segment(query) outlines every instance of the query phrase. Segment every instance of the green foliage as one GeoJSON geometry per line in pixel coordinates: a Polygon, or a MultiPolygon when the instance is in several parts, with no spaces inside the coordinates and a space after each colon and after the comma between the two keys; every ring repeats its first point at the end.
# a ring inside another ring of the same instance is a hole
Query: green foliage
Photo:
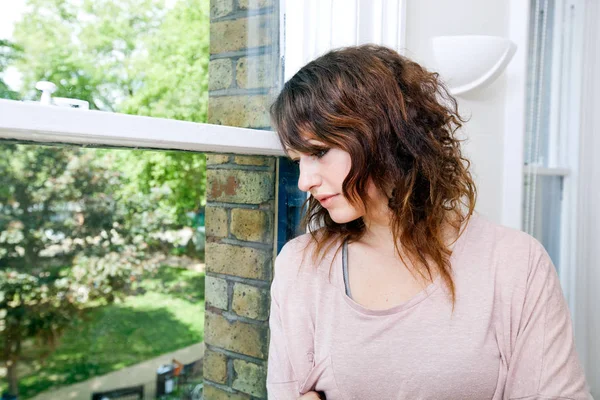
{"type": "Polygon", "coordinates": [[[19,94],[10,89],[7,85],[2,78],[4,72],[8,66],[18,58],[22,50],[18,46],[3,39],[0,39],[0,99],[4,99],[19,100],[19,94]]]}
{"type": "MultiPolygon", "coordinates": [[[[149,258],[147,239],[151,228],[140,221],[132,222],[127,212],[131,199],[120,199],[120,173],[106,167],[110,162],[110,153],[100,156],[93,150],[76,148],[18,145],[6,145],[0,148],[0,174],[3,183],[0,190],[0,336],[0,358],[9,368],[10,392],[16,392],[16,377],[12,374],[21,358],[23,345],[28,339],[35,338],[51,349],[65,329],[80,317],[83,311],[91,305],[110,304],[124,295],[132,280],[154,265],[149,258]]],[[[162,225],[168,219],[160,215],[155,218],[154,227],[162,225]]]]}
{"type": "MultiPolygon", "coordinates": [[[[39,95],[33,88],[38,80],[47,80],[56,83],[58,88],[55,96],[76,98],[88,101],[92,109],[96,109],[206,123],[208,94],[209,24],[209,0],[178,0],[170,10],[166,8],[163,0],[82,0],[28,0],[29,10],[16,25],[14,36],[24,55],[13,63],[23,75],[23,98],[34,99],[39,95]]],[[[205,158],[203,154],[178,152],[153,152],[136,151],[120,153],[114,165],[119,171],[128,171],[122,191],[132,195],[139,193],[149,195],[151,188],[164,188],[171,191],[168,204],[159,204],[164,211],[172,214],[173,221],[181,225],[189,223],[189,213],[199,213],[205,201],[205,158]]]]}
{"type": "MultiPolygon", "coordinates": [[[[209,0],[179,0],[170,8],[165,7],[164,0],[27,0],[28,10],[16,25],[14,35],[23,56],[9,60],[23,75],[23,98],[34,99],[40,95],[33,88],[38,80],[48,80],[58,85],[55,96],[76,98],[88,101],[92,109],[96,109],[206,123],[208,94],[209,24],[209,0]]],[[[115,161],[115,169],[128,172],[123,183],[123,192],[130,196],[140,193],[147,196],[154,187],[172,191],[168,201],[159,205],[165,213],[170,213],[174,222],[180,225],[189,223],[189,213],[199,213],[205,201],[205,159],[203,154],[178,152],[121,152],[115,161]]]]}
{"type": "Polygon", "coordinates": [[[13,63],[23,75],[23,98],[34,99],[39,95],[33,88],[38,80],[48,80],[58,85],[56,96],[76,98],[88,101],[92,109],[105,110],[199,122],[206,122],[209,48],[209,0],[178,0],[171,9],[166,8],[163,0],[27,0],[29,7],[22,20],[15,25],[14,39],[23,50],[23,57],[13,63]]]}
{"type": "Polygon", "coordinates": [[[39,96],[33,88],[38,80],[52,81],[58,86],[55,96],[76,98],[90,102],[90,109],[116,110],[121,101],[132,94],[136,86],[141,85],[140,72],[133,69],[134,58],[145,51],[144,41],[157,30],[166,12],[163,0],[27,0],[28,10],[15,26],[14,39],[23,49],[23,57],[16,65],[23,75],[24,97],[32,99],[39,96]]]}
{"type": "MultiPolygon", "coordinates": [[[[92,306],[113,304],[131,290],[131,283],[154,266],[154,261],[146,259],[152,251],[166,248],[157,232],[191,225],[191,216],[201,210],[205,201],[205,155],[195,153],[111,150],[93,150],[3,144],[0,148],[0,334],[0,357],[9,367],[10,392],[16,391],[16,364],[21,359],[24,344],[34,339],[42,343],[47,357],[65,329],[80,320],[92,306]]],[[[13,43],[0,41],[0,98],[38,99],[40,94],[34,89],[36,81],[47,80],[58,85],[54,96],[75,98],[88,101],[91,109],[202,122],[206,122],[209,48],[209,0],[179,0],[169,9],[162,0],[27,0],[27,10],[15,27],[13,43]],[[1,79],[6,66],[16,67],[22,75],[23,89],[19,94],[10,91],[1,79]]]]}
{"type": "MultiPolygon", "coordinates": [[[[167,266],[163,266],[156,270],[146,272],[135,286],[142,294],[127,297],[121,302],[102,307],[92,307],[88,310],[86,318],[75,321],[64,333],[52,354],[41,363],[35,362],[32,373],[22,377],[20,381],[20,393],[25,398],[29,398],[52,387],[77,383],[95,376],[102,375],[199,342],[203,341],[203,329],[204,273],[167,266]]],[[[30,355],[34,358],[35,352],[30,355]]]]}
{"type": "Polygon", "coordinates": [[[206,123],[207,117],[208,89],[209,33],[209,2],[205,0],[179,0],[166,16],[157,33],[149,37],[147,41],[148,56],[138,58],[134,64],[137,71],[144,71],[143,85],[122,103],[121,110],[127,113],[206,123]]]}
{"type": "MultiPolygon", "coordinates": [[[[113,151],[115,155],[113,168],[124,172],[121,189],[122,198],[138,199],[130,205],[134,208],[138,208],[135,204],[146,203],[155,192],[164,191],[162,202],[152,198],[155,209],[169,215],[172,227],[191,226],[190,213],[196,214],[200,212],[205,203],[206,181],[206,162],[204,154],[186,152],[126,150],[128,151],[113,151]]],[[[147,218],[143,216],[144,224],[153,224],[147,218]]],[[[162,228],[156,225],[155,230],[159,230],[162,228]]]]}

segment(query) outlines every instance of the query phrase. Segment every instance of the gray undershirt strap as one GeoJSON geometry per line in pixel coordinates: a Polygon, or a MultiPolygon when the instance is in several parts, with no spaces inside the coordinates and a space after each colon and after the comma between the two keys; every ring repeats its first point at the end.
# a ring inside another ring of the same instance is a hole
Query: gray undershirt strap
{"type": "Polygon", "coordinates": [[[349,284],[348,265],[348,246],[347,242],[343,242],[342,256],[343,278],[344,278],[345,290],[348,297],[352,298],[351,292],[349,284]]]}

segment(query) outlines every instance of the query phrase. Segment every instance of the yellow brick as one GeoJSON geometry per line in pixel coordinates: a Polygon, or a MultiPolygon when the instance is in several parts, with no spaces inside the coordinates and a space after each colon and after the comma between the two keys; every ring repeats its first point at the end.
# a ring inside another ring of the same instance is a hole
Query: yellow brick
{"type": "Polygon", "coordinates": [[[205,351],[203,363],[203,377],[216,383],[227,384],[227,359],[225,355],[206,349],[205,351]]]}
{"type": "Polygon", "coordinates": [[[221,18],[229,14],[233,11],[234,7],[233,0],[210,0],[210,13],[211,19],[221,18]]]}
{"type": "Polygon", "coordinates": [[[262,242],[269,242],[271,238],[270,234],[271,230],[268,224],[269,220],[267,215],[264,211],[244,209],[233,209],[231,212],[231,232],[237,239],[245,241],[262,242]]]}
{"type": "Polygon", "coordinates": [[[265,128],[270,126],[270,119],[268,109],[272,101],[271,96],[259,95],[249,96],[242,95],[238,96],[221,96],[209,98],[208,113],[208,122],[212,124],[238,127],[255,128],[265,128]]]}
{"type": "Polygon", "coordinates": [[[230,156],[226,154],[208,153],[206,155],[206,161],[207,165],[224,164],[229,162],[229,160],[230,156]]]}
{"type": "Polygon", "coordinates": [[[250,324],[238,321],[229,321],[223,316],[206,311],[205,318],[205,340],[207,344],[234,352],[258,358],[265,360],[268,352],[268,338],[267,327],[263,325],[250,324]]]}
{"type": "Polygon", "coordinates": [[[267,321],[269,314],[269,295],[267,290],[244,284],[236,283],[234,289],[232,303],[232,308],[235,313],[241,316],[262,321],[267,321]]]}
{"type": "Polygon", "coordinates": [[[240,155],[234,157],[234,163],[239,165],[262,166],[267,166],[274,167],[275,163],[275,158],[266,156],[244,156],[240,155]]]}
{"type": "Polygon", "coordinates": [[[216,90],[228,88],[231,84],[233,79],[233,74],[232,61],[228,58],[223,59],[219,59],[210,61],[209,66],[209,90],[216,90]]]}
{"type": "Polygon", "coordinates": [[[238,60],[236,66],[236,79],[238,87],[243,88],[268,88],[276,85],[274,78],[276,75],[278,62],[278,58],[271,54],[266,54],[266,55],[247,57],[243,57],[238,60]]]}
{"type": "Polygon", "coordinates": [[[251,397],[248,395],[240,393],[230,393],[222,390],[213,386],[206,384],[203,389],[203,399],[206,400],[250,400],[251,397]]]}
{"type": "Polygon", "coordinates": [[[242,277],[252,279],[269,280],[271,267],[271,256],[268,251],[245,247],[218,243],[208,242],[206,248],[206,270],[210,272],[242,277]]]}
{"type": "Polygon", "coordinates": [[[243,50],[249,48],[265,46],[275,43],[278,38],[276,14],[267,14],[245,18],[210,23],[210,53],[213,54],[243,50]]]}
{"type": "Polygon", "coordinates": [[[209,201],[214,201],[238,203],[249,204],[262,204],[274,198],[274,181],[275,175],[273,172],[218,169],[209,169],[207,172],[207,197],[209,201]]]}
{"type": "Polygon", "coordinates": [[[247,393],[256,397],[266,398],[266,369],[264,365],[259,365],[242,360],[236,359],[233,362],[235,374],[235,379],[232,384],[233,388],[242,392],[247,393]]]}
{"type": "Polygon", "coordinates": [[[205,281],[205,286],[206,290],[205,297],[205,301],[207,305],[219,308],[223,310],[227,310],[228,306],[228,286],[227,281],[223,279],[210,276],[206,276],[205,281]]]}
{"type": "Polygon", "coordinates": [[[206,235],[213,237],[228,237],[228,228],[227,230],[228,222],[227,213],[224,208],[208,206],[206,208],[206,219],[205,223],[206,229],[206,235]]]}
{"type": "Polygon", "coordinates": [[[272,6],[273,4],[273,0],[239,0],[239,5],[240,9],[244,9],[253,10],[259,9],[272,6]]]}

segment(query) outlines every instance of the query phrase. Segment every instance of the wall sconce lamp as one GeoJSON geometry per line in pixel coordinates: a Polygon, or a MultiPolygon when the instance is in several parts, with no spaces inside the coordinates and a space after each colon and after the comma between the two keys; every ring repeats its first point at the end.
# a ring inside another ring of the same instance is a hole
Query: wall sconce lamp
{"type": "Polygon", "coordinates": [[[447,83],[451,95],[460,95],[491,83],[503,72],[515,53],[517,46],[508,39],[496,36],[467,35],[463,36],[439,36],[432,39],[433,54],[437,69],[442,79],[447,83]]]}

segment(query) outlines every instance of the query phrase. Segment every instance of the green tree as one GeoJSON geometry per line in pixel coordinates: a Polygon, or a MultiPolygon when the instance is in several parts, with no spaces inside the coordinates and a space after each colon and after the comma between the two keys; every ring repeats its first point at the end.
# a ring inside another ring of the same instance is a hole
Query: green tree
{"type": "Polygon", "coordinates": [[[18,58],[20,51],[18,47],[6,40],[0,38],[0,99],[7,99],[16,100],[20,97],[18,93],[10,89],[8,85],[4,82],[3,78],[3,74],[7,67],[18,58]]]}
{"type": "Polygon", "coordinates": [[[179,0],[169,12],[158,30],[146,40],[147,56],[138,57],[133,64],[136,71],[143,71],[142,85],[122,103],[121,110],[126,113],[206,123],[207,117],[208,91],[209,32],[209,2],[205,0],[179,0]]]}
{"type": "MultiPolygon", "coordinates": [[[[146,56],[136,58],[133,64],[135,70],[143,71],[140,86],[118,107],[122,112],[141,115],[198,122],[207,122],[208,92],[209,33],[209,0],[179,0],[167,14],[159,29],[144,42],[148,51],[146,56]]],[[[122,155],[121,162],[122,168],[127,165],[124,170],[131,171],[126,190],[133,192],[149,193],[151,188],[166,186],[170,188],[174,201],[171,205],[175,220],[184,226],[189,212],[198,213],[205,202],[206,163],[204,155],[195,153],[171,152],[152,153],[148,152],[127,152],[122,155]]]]}
{"type": "MultiPolygon", "coordinates": [[[[3,144],[0,148],[0,325],[0,358],[7,367],[11,394],[17,392],[17,364],[24,359],[23,344],[35,338],[51,346],[70,323],[82,316],[90,305],[108,304],[120,296],[127,287],[127,282],[145,266],[152,267],[145,259],[157,240],[153,235],[156,231],[188,225],[188,213],[199,211],[204,202],[205,159],[203,155],[193,153],[74,149],[3,144]]],[[[15,44],[0,43],[0,73],[9,65],[17,67],[23,77],[23,91],[18,95],[9,93],[2,97],[36,99],[40,95],[33,88],[38,80],[50,80],[58,86],[55,96],[76,98],[88,101],[92,109],[206,122],[208,65],[208,0],[180,0],[168,9],[161,0],[27,0],[28,10],[14,30],[15,44]]]]}
{"type": "Polygon", "coordinates": [[[56,96],[77,98],[88,101],[92,109],[105,110],[199,122],[206,122],[209,48],[209,0],[179,0],[170,8],[165,7],[164,0],[27,0],[28,10],[16,25],[14,33],[15,41],[23,50],[23,56],[14,64],[23,75],[23,96],[32,100],[39,95],[33,88],[38,80],[52,81],[58,86],[56,96]]]}
{"type": "Polygon", "coordinates": [[[121,177],[119,173],[104,167],[114,161],[115,155],[110,153],[99,156],[97,151],[88,149],[9,144],[0,148],[0,174],[2,181],[0,188],[0,359],[6,365],[10,394],[18,394],[17,366],[24,356],[23,347],[28,340],[37,339],[44,348],[52,349],[63,330],[84,314],[88,307],[109,304],[125,294],[129,284],[146,269],[157,267],[151,259],[152,234],[160,227],[173,225],[174,221],[169,214],[155,208],[155,203],[163,201],[169,193],[159,189],[149,195],[120,198],[119,192],[121,177]]]}
{"type": "MultiPolygon", "coordinates": [[[[170,8],[166,8],[163,0],[28,0],[29,10],[16,25],[14,35],[24,55],[15,65],[23,75],[23,88],[33,88],[38,80],[48,80],[58,85],[56,96],[77,98],[90,102],[90,108],[197,122],[207,122],[209,39],[209,0],[179,0],[170,8]]],[[[136,192],[149,193],[150,188],[166,185],[172,190],[171,205],[165,205],[176,211],[179,224],[184,224],[187,213],[197,212],[205,202],[205,155],[194,153],[172,152],[160,153],[136,152],[123,154],[117,167],[125,171],[137,171],[130,174],[123,189],[131,193],[136,192]]],[[[23,90],[23,98],[33,99],[40,95],[34,90],[23,90]]]]}
{"type": "Polygon", "coordinates": [[[169,215],[173,222],[172,228],[179,228],[192,225],[190,214],[196,214],[201,212],[205,203],[206,181],[206,162],[204,154],[185,152],[129,150],[117,152],[113,168],[123,172],[123,177],[120,189],[121,197],[126,198],[132,198],[137,195],[148,196],[157,188],[162,188],[170,194],[154,205],[158,209],[169,215]]]}
{"type": "Polygon", "coordinates": [[[140,84],[141,73],[133,69],[134,58],[146,51],[144,43],[159,27],[166,12],[163,0],[27,0],[28,10],[15,26],[13,35],[16,43],[23,48],[23,56],[15,65],[23,75],[23,97],[33,99],[39,95],[34,88],[37,81],[42,80],[51,81],[57,85],[56,96],[75,98],[88,101],[92,109],[116,111],[120,102],[131,95],[140,84]]]}

